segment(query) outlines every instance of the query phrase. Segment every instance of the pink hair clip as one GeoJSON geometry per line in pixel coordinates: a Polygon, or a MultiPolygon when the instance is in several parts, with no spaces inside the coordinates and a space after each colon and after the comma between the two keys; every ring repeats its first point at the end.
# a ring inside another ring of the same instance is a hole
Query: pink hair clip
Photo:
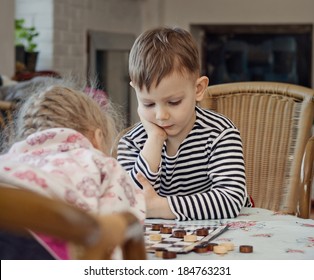
{"type": "Polygon", "coordinates": [[[89,87],[86,87],[84,91],[84,92],[98,103],[102,109],[105,109],[108,103],[108,96],[106,92],[100,89],[93,88],[89,87]]]}

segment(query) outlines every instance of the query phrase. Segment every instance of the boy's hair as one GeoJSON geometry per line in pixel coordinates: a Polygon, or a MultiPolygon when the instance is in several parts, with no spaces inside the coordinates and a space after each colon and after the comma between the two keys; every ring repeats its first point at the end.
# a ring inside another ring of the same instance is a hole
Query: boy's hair
{"type": "Polygon", "coordinates": [[[86,137],[91,140],[94,131],[98,128],[102,131],[104,138],[105,145],[109,153],[115,137],[117,133],[117,128],[115,124],[115,120],[111,112],[111,108],[108,102],[106,109],[102,109],[92,98],[85,93],[79,90],[75,90],[61,85],[52,85],[33,94],[24,102],[17,114],[15,126],[16,135],[14,141],[19,141],[36,132],[51,128],[61,127],[74,129],[82,134],[86,137]]]}
{"type": "Polygon", "coordinates": [[[133,84],[141,89],[145,86],[148,92],[152,85],[157,86],[163,78],[176,71],[182,74],[186,74],[199,75],[200,67],[199,55],[197,46],[191,34],[186,30],[176,27],[177,28],[160,27],[142,33],[135,41],[131,49],[129,57],[129,72],[130,78],[133,84]]]}

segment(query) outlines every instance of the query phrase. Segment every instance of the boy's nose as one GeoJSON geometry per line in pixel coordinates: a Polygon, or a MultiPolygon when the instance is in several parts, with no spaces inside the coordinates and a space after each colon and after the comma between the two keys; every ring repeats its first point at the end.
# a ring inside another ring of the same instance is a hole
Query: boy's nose
{"type": "Polygon", "coordinates": [[[156,119],[159,120],[165,120],[169,118],[169,114],[168,114],[167,110],[166,110],[162,108],[158,108],[156,112],[156,119]]]}

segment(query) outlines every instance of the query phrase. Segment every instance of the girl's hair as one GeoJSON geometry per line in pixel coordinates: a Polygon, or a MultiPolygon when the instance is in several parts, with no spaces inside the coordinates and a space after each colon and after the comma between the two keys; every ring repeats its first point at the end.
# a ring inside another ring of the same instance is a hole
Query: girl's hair
{"type": "Polygon", "coordinates": [[[133,84],[141,89],[145,86],[148,92],[153,83],[156,87],[163,78],[177,70],[180,74],[186,74],[199,75],[200,68],[199,53],[195,42],[191,34],[186,30],[179,28],[174,28],[160,27],[142,33],[135,41],[131,49],[129,57],[129,72],[130,78],[133,84]]]}
{"type": "Polygon", "coordinates": [[[103,132],[104,144],[109,154],[114,140],[117,134],[116,117],[109,101],[103,109],[92,98],[82,91],[73,89],[59,84],[41,89],[31,95],[22,105],[17,114],[15,125],[15,137],[14,142],[19,141],[36,132],[51,128],[63,127],[73,129],[81,133],[86,137],[91,140],[94,131],[98,128],[103,132]]]}

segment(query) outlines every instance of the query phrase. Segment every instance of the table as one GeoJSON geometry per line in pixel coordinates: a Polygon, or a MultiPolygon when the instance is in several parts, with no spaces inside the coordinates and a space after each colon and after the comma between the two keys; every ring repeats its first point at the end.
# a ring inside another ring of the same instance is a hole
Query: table
{"type": "MultiPolygon", "coordinates": [[[[147,223],[177,223],[183,225],[200,225],[211,226],[228,224],[229,229],[213,241],[214,243],[232,242],[235,246],[235,250],[231,251],[224,255],[218,255],[212,252],[200,253],[191,252],[187,254],[178,254],[176,259],[197,260],[213,259],[216,260],[286,260],[290,259],[299,260],[314,260],[314,220],[310,219],[302,219],[291,215],[287,215],[260,208],[243,208],[238,217],[233,219],[213,220],[186,221],[180,222],[171,220],[151,219],[146,220],[147,223]],[[253,253],[239,253],[239,245],[253,245],[253,253]]],[[[161,259],[150,253],[148,253],[148,260],[161,259]]]]}

